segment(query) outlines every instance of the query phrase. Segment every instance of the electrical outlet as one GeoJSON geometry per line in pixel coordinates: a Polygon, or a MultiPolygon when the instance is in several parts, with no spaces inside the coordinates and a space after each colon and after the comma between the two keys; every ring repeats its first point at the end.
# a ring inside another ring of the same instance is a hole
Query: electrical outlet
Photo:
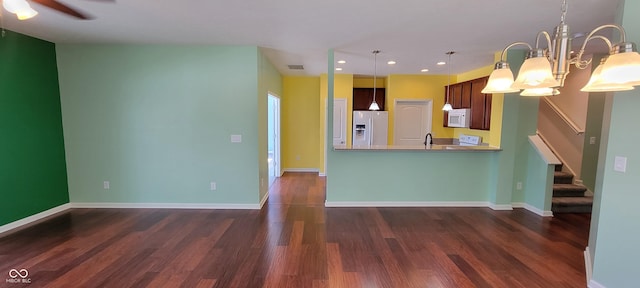
{"type": "Polygon", "coordinates": [[[296,160],[299,161],[300,159],[300,155],[296,155],[296,160]]]}
{"type": "Polygon", "coordinates": [[[589,144],[592,144],[590,145],[596,144],[596,137],[590,137],[589,140],[589,144]]]}
{"type": "Polygon", "coordinates": [[[210,182],[210,190],[213,191],[217,190],[217,186],[216,182],[210,182]]]}
{"type": "Polygon", "coordinates": [[[110,181],[103,181],[103,189],[108,190],[110,189],[110,181]]]}
{"type": "Polygon", "coordinates": [[[516,188],[518,189],[516,190],[522,190],[522,182],[517,182],[516,188]]]}

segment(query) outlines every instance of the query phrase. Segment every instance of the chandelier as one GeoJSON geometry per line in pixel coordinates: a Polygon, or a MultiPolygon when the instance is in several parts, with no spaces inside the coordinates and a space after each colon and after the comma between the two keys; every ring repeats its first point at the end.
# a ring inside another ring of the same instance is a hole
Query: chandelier
{"type": "Polygon", "coordinates": [[[516,42],[509,45],[502,51],[500,60],[496,64],[482,93],[510,93],[522,91],[521,96],[546,96],[559,94],[558,88],[562,87],[572,64],[581,69],[587,68],[593,59],[586,60],[582,59],[586,45],[589,41],[598,39],[606,43],[609,49],[609,55],[601,60],[600,65],[594,70],[588,83],[580,90],[587,92],[602,92],[632,90],[636,86],[640,85],[640,55],[637,51],[636,44],[626,41],[626,35],[623,27],[615,24],[608,24],[597,27],[587,35],[578,53],[572,58],[570,30],[565,21],[567,10],[567,1],[563,0],[562,6],[561,23],[556,27],[553,40],[548,32],[540,31],[537,36],[535,48],[525,42],[516,42]],[[520,45],[530,48],[526,58],[519,71],[518,76],[514,81],[513,74],[506,60],[506,53],[508,49],[520,45]],[[597,33],[608,28],[617,29],[620,34],[620,42],[614,43],[606,37],[597,33]],[[548,45],[545,49],[540,48],[540,39],[543,35],[548,45]]]}

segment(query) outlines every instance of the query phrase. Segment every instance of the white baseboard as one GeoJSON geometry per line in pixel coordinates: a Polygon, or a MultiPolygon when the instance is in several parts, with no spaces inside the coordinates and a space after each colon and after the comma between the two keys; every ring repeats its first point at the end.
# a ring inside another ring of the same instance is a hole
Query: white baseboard
{"type": "Polygon", "coordinates": [[[523,208],[525,207],[525,203],[521,202],[514,202],[510,205],[512,205],[512,208],[523,208]]]}
{"type": "Polygon", "coordinates": [[[106,203],[73,202],[71,204],[71,208],[147,208],[170,209],[255,209],[260,210],[260,204],[245,204],[223,203],[106,203]]]}
{"type": "Polygon", "coordinates": [[[544,211],[538,208],[526,203],[525,202],[523,208],[536,214],[543,217],[553,217],[553,212],[551,211],[544,211]]]}
{"type": "Polygon", "coordinates": [[[599,283],[594,280],[590,280],[588,283],[587,287],[592,288],[605,288],[607,287],[599,283]]]}
{"type": "Polygon", "coordinates": [[[502,211],[506,211],[513,210],[513,205],[511,204],[499,204],[489,203],[489,208],[491,208],[493,210],[502,211]]]}
{"type": "Polygon", "coordinates": [[[319,169],[315,168],[287,168],[283,169],[283,172],[295,172],[312,173],[319,173],[319,169]]]}
{"type": "Polygon", "coordinates": [[[262,208],[268,199],[269,197],[269,191],[267,191],[267,192],[262,198],[259,205],[260,208],[258,209],[262,209],[262,208]]]}
{"type": "Polygon", "coordinates": [[[589,283],[592,277],[592,264],[590,252],[589,247],[587,246],[584,252],[584,254],[586,278],[587,283],[589,283]]]}
{"type": "Polygon", "coordinates": [[[68,203],[47,210],[19,220],[0,226],[0,234],[32,223],[54,215],[65,211],[71,208],[71,205],[68,203]]]}
{"type": "Polygon", "coordinates": [[[450,201],[436,202],[438,201],[430,202],[406,202],[384,201],[361,201],[325,201],[325,207],[489,207],[490,203],[488,202],[476,202],[450,201]]]}

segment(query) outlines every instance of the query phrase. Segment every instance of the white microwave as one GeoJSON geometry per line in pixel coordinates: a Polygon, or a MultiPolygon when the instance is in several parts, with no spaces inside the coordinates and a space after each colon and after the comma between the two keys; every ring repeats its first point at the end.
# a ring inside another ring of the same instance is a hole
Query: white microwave
{"type": "Polygon", "coordinates": [[[448,112],[448,127],[464,128],[468,128],[470,124],[471,117],[471,113],[470,109],[454,109],[448,112]]]}

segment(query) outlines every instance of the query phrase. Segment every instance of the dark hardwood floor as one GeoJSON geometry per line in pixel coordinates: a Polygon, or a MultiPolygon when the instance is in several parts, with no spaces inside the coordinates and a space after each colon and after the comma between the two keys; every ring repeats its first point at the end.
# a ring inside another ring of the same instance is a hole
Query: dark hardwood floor
{"type": "Polygon", "coordinates": [[[28,269],[31,287],[546,287],[586,287],[583,252],[587,243],[590,218],[588,214],[562,214],[552,218],[542,218],[523,209],[511,211],[493,211],[487,208],[324,208],[324,179],[314,174],[284,174],[273,186],[268,204],[261,210],[87,209],[73,209],[49,220],[0,238],[0,287],[25,287],[25,285],[5,282],[10,269],[28,269]]]}

